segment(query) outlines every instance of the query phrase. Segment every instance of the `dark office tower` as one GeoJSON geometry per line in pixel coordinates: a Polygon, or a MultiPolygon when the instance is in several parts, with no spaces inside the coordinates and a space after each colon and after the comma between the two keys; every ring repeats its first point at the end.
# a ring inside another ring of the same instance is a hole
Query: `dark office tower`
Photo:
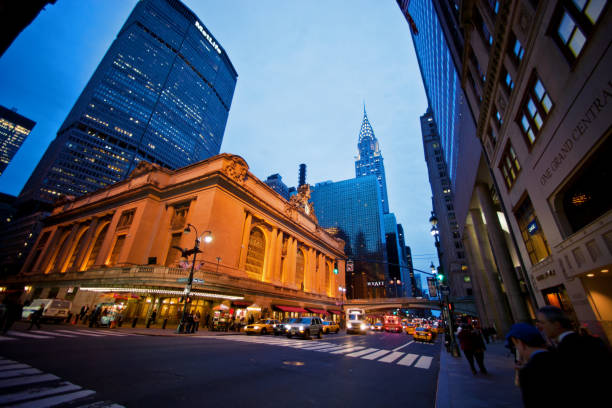
{"type": "Polygon", "coordinates": [[[166,168],[176,169],[218,154],[220,148],[237,78],[237,74],[223,48],[194,13],[177,0],[143,0],[138,2],[77,101],[21,193],[20,200],[31,198],[50,201],[63,194],[77,196],[94,191],[125,178],[141,160],[156,163],[166,168]]]}
{"type": "Polygon", "coordinates": [[[359,150],[357,158],[355,162],[355,169],[357,178],[374,174],[377,179],[381,193],[382,207],[385,214],[389,213],[389,209],[385,173],[383,159],[378,142],[376,138],[372,127],[368,119],[364,105],[364,114],[361,127],[359,134],[358,150],[359,150]]]}
{"type": "Polygon", "coordinates": [[[13,111],[0,106],[0,176],[2,174],[25,139],[37,123],[13,111]]]}
{"type": "Polygon", "coordinates": [[[34,0],[20,1],[2,0],[0,3],[0,56],[2,56],[7,49],[21,32],[33,21],[44,8],[47,4],[54,4],[57,0],[34,0]]]}
{"type": "Polygon", "coordinates": [[[387,257],[385,237],[385,228],[380,195],[380,189],[375,174],[336,182],[329,181],[316,184],[311,193],[311,198],[319,224],[346,242],[345,251],[348,257],[355,260],[354,272],[346,275],[347,297],[352,298],[385,297],[385,283],[388,279],[387,257]]]}
{"type": "Polygon", "coordinates": [[[389,279],[387,287],[387,296],[392,297],[401,297],[406,296],[406,293],[411,293],[411,283],[409,279],[405,279],[408,275],[405,254],[405,248],[402,225],[396,223],[396,216],[392,213],[384,214],[385,237],[388,263],[389,279]]]}
{"type": "Polygon", "coordinates": [[[298,187],[303,185],[306,184],[306,164],[301,163],[299,167],[299,174],[298,187]]]}
{"type": "Polygon", "coordinates": [[[282,180],[282,177],[278,174],[274,174],[267,177],[265,183],[284,198],[288,201],[290,196],[289,193],[289,189],[282,180]]]}

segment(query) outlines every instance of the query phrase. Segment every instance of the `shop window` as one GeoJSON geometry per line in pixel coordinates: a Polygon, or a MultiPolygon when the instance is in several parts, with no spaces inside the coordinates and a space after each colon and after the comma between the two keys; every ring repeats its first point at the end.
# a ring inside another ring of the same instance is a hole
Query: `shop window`
{"type": "Polygon", "coordinates": [[[555,200],[557,214],[562,224],[566,236],[576,232],[591,223],[604,214],[610,209],[610,193],[605,181],[612,178],[609,162],[612,152],[612,140],[609,136],[604,144],[600,146],[595,154],[588,159],[560,192],[555,200]]]}
{"type": "Polygon", "coordinates": [[[300,249],[299,248],[297,252],[296,263],[296,285],[302,290],[304,290],[304,277],[305,257],[304,252],[300,249]]]}
{"type": "Polygon", "coordinates": [[[177,262],[181,255],[181,251],[180,251],[174,247],[180,247],[182,233],[173,233],[171,237],[166,258],[165,266],[171,267],[177,262]]]}
{"type": "Polygon", "coordinates": [[[539,135],[541,129],[549,113],[553,106],[553,103],[545,87],[535,71],[534,72],[530,85],[527,90],[520,110],[517,117],[517,121],[522,132],[529,147],[533,146],[539,135]]]}
{"type": "Polygon", "coordinates": [[[565,56],[572,63],[579,57],[584,47],[588,40],[593,34],[597,23],[607,3],[606,0],[564,0],[559,1],[551,22],[550,32],[565,56]]]}
{"type": "Polygon", "coordinates": [[[538,220],[531,202],[528,195],[515,212],[515,216],[520,229],[522,238],[524,242],[532,264],[536,264],[550,255],[550,250],[540,224],[538,220]]]}
{"type": "Polygon", "coordinates": [[[116,265],[118,259],[125,242],[126,236],[127,235],[121,235],[116,238],[112,251],[106,264],[110,266],[112,266],[116,265]]]}
{"type": "Polygon", "coordinates": [[[514,184],[516,180],[521,169],[518,159],[515,153],[511,144],[508,145],[503,155],[502,155],[499,167],[501,171],[505,181],[507,188],[510,189],[514,184]]]}
{"type": "Polygon", "coordinates": [[[572,304],[565,288],[564,285],[559,285],[543,290],[542,293],[545,301],[547,305],[554,306],[562,310],[569,316],[572,321],[576,322],[578,321],[572,304]]]}
{"type": "Polygon", "coordinates": [[[247,272],[261,276],[263,275],[263,270],[265,254],[265,237],[260,228],[253,228],[250,234],[245,268],[247,272]]]}
{"type": "Polygon", "coordinates": [[[74,246],[65,270],[69,270],[73,269],[76,265],[75,266],[76,259],[79,254],[86,243],[86,234],[89,228],[83,228],[81,232],[77,236],[77,242],[75,246],[74,246]]]}
{"type": "Polygon", "coordinates": [[[135,209],[131,209],[133,210],[127,210],[122,213],[118,222],[117,229],[125,228],[130,226],[134,218],[135,213],[135,209]]]}
{"type": "Polygon", "coordinates": [[[171,222],[171,228],[174,230],[183,229],[186,223],[187,216],[189,208],[189,204],[185,204],[180,206],[174,207],[174,211],[171,222]]]}
{"type": "Polygon", "coordinates": [[[108,230],[109,223],[106,223],[101,229],[95,238],[93,247],[89,255],[86,263],[85,270],[90,269],[95,263],[105,237],[108,230]]]}

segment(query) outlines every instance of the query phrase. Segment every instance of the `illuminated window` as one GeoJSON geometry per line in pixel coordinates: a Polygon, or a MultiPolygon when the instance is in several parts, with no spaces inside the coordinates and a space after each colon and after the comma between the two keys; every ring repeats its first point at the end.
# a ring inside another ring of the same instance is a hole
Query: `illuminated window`
{"type": "Polygon", "coordinates": [[[515,215],[524,242],[532,264],[536,264],[550,255],[550,250],[540,224],[538,220],[531,202],[528,196],[527,196],[516,212],[515,215]]]}
{"type": "Polygon", "coordinates": [[[507,147],[502,156],[499,167],[501,171],[508,189],[512,187],[516,180],[521,169],[518,159],[511,145],[509,143],[507,147]]]}
{"type": "Polygon", "coordinates": [[[530,85],[526,92],[523,103],[517,118],[518,123],[527,142],[528,146],[532,146],[535,142],[544,123],[549,113],[553,106],[553,103],[547,91],[542,82],[535,72],[534,72],[530,85]]]}
{"type": "Polygon", "coordinates": [[[260,277],[263,275],[263,270],[265,255],[265,236],[260,228],[253,228],[250,234],[245,268],[248,273],[254,274],[260,277]]]}
{"type": "Polygon", "coordinates": [[[601,15],[607,3],[607,0],[563,0],[559,2],[552,20],[550,31],[566,57],[570,62],[574,62],[580,55],[589,37],[593,35],[595,26],[601,15]]]}
{"type": "Polygon", "coordinates": [[[106,265],[112,266],[116,265],[118,259],[124,244],[125,243],[126,235],[121,235],[117,237],[108,261],[106,265]]]}

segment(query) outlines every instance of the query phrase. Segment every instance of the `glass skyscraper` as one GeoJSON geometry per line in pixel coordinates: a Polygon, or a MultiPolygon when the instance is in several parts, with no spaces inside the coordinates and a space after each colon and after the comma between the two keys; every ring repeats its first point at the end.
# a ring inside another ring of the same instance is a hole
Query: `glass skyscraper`
{"type": "Polygon", "coordinates": [[[451,52],[434,6],[434,2],[430,0],[396,0],[411,27],[411,33],[428,101],[438,127],[442,149],[447,166],[448,174],[453,187],[455,186],[459,156],[459,135],[476,135],[476,130],[474,120],[465,97],[451,52]]]}
{"type": "Polygon", "coordinates": [[[389,209],[384,164],[378,141],[375,136],[373,129],[368,119],[364,105],[364,114],[359,134],[358,149],[358,155],[355,164],[356,178],[364,177],[370,175],[375,175],[377,179],[381,193],[382,207],[385,214],[389,213],[389,209]]]}
{"type": "Polygon", "coordinates": [[[27,136],[30,134],[36,122],[33,121],[17,113],[0,105],[0,176],[2,174],[27,136]]]}
{"type": "Polygon", "coordinates": [[[196,15],[178,0],[143,0],[138,2],[91,78],[21,193],[20,200],[37,199],[50,202],[62,194],[77,196],[94,191],[123,179],[143,160],[174,169],[208,158],[219,153],[238,74],[222,47],[196,15]]]}
{"type": "Polygon", "coordinates": [[[369,297],[384,296],[384,286],[374,294],[372,287],[367,286],[374,282],[386,282],[388,275],[385,230],[379,183],[376,175],[367,175],[362,177],[336,182],[325,182],[316,184],[311,193],[311,199],[319,224],[346,242],[345,252],[349,258],[355,259],[355,270],[353,274],[347,273],[347,288],[349,297],[369,297]]]}

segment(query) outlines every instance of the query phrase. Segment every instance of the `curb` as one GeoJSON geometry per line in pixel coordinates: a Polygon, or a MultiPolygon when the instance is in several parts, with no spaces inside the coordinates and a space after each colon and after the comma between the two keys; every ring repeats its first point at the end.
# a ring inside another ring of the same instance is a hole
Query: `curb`
{"type": "Polygon", "coordinates": [[[435,406],[437,408],[451,408],[451,403],[449,382],[448,363],[448,359],[453,358],[444,348],[442,342],[440,345],[441,348],[440,353],[440,366],[438,376],[437,389],[436,387],[435,406]]]}

